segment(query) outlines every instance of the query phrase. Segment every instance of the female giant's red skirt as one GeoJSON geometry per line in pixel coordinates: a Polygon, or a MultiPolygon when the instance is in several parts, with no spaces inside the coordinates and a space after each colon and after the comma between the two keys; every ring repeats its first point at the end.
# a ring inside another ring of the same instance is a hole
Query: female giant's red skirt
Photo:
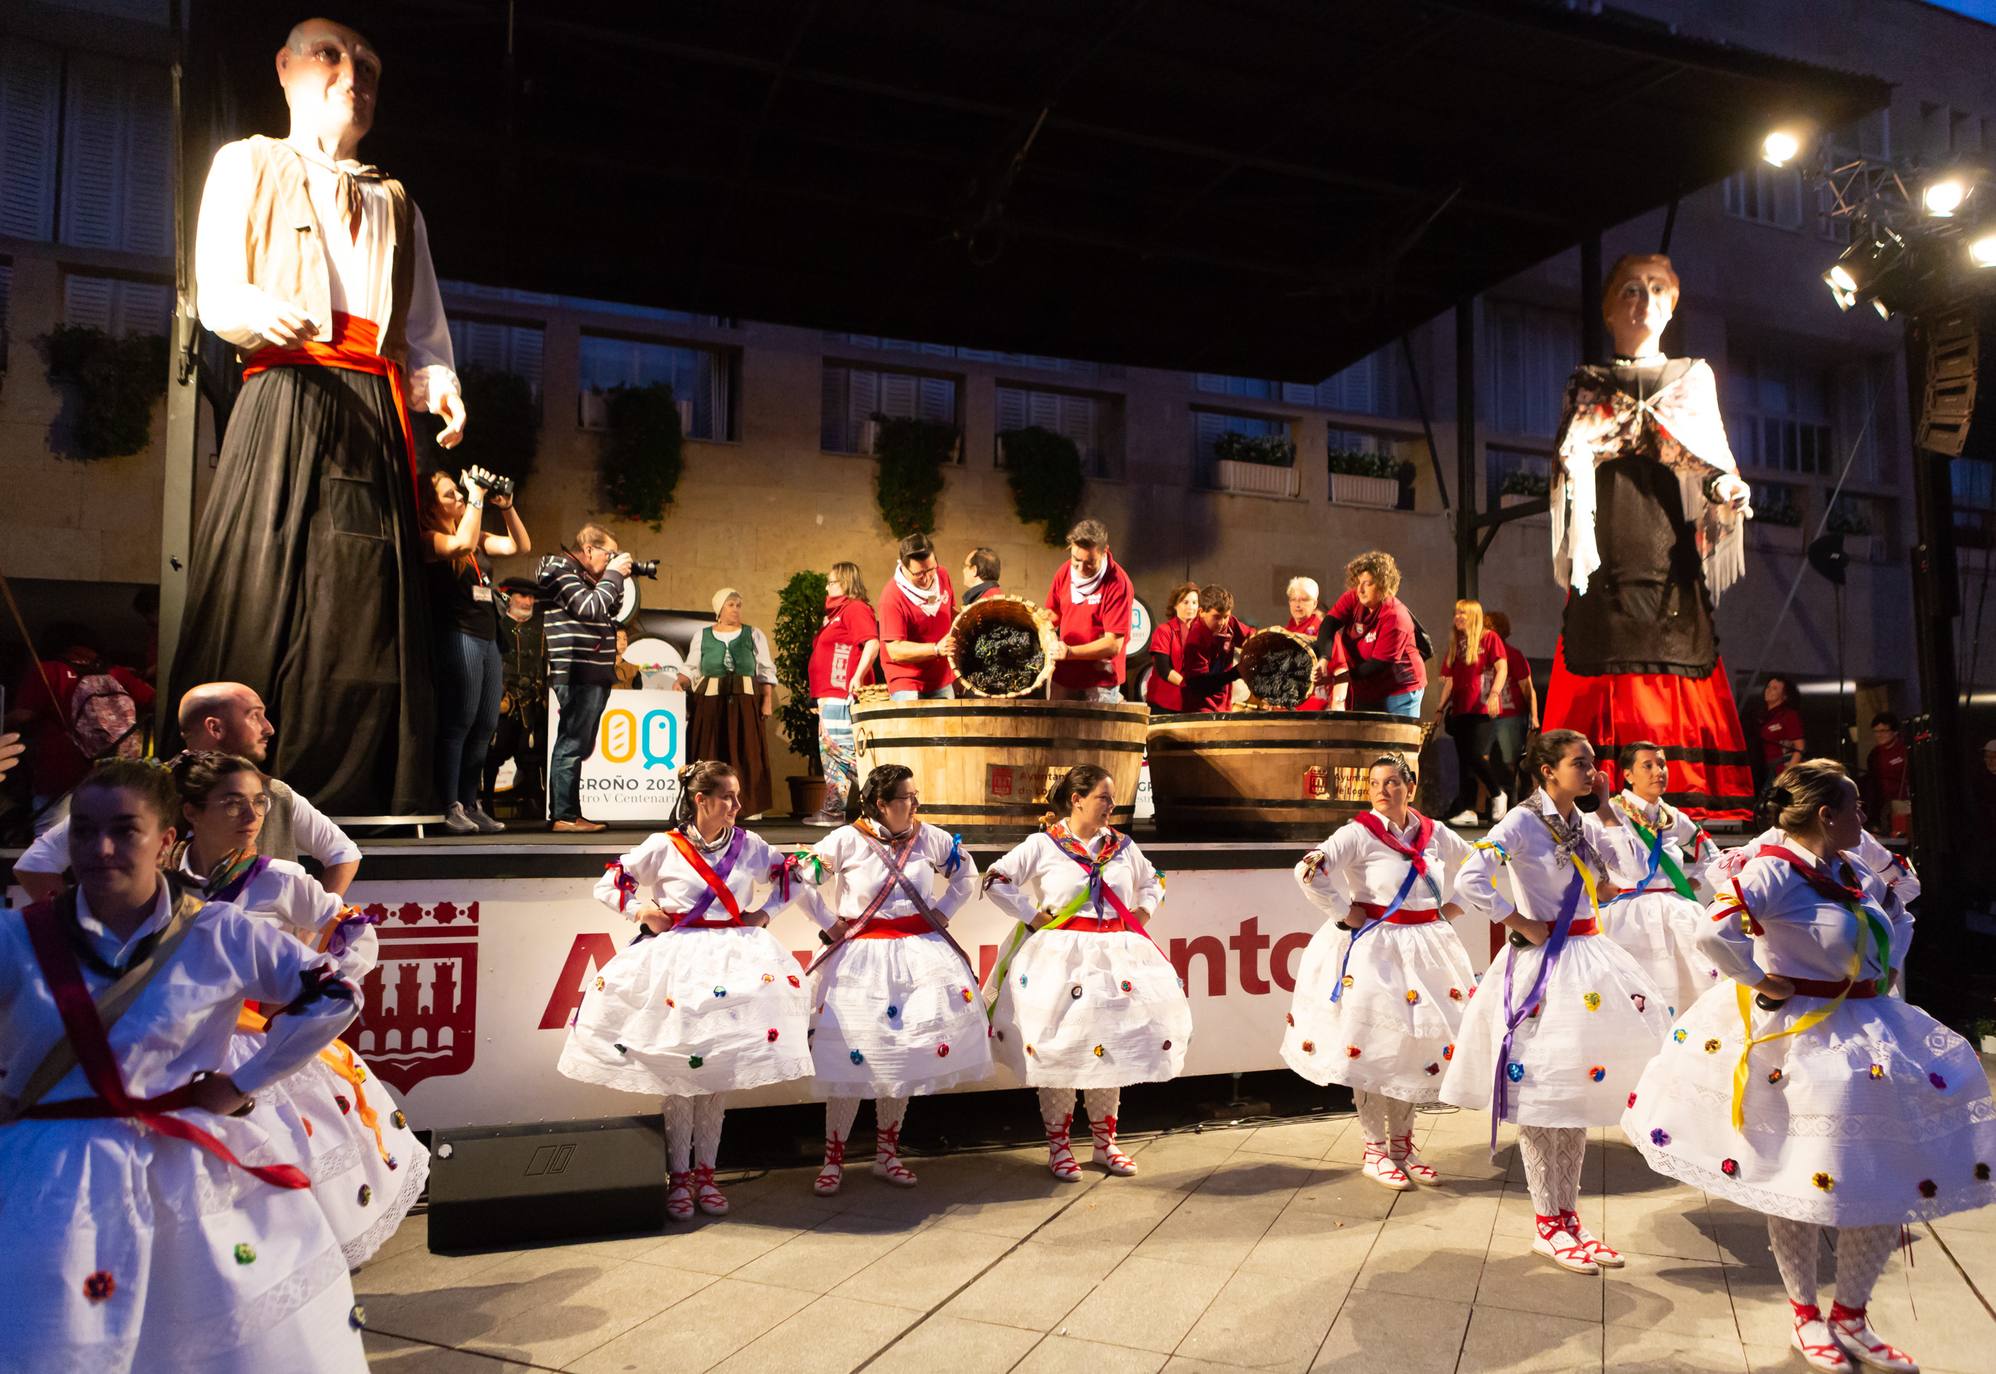
{"type": "Polygon", "coordinates": [[[1563,639],[1556,649],[1542,715],[1542,729],[1570,728],[1587,735],[1614,788],[1624,786],[1615,758],[1622,747],[1638,741],[1652,741],[1666,750],[1670,777],[1664,800],[1697,820],[1751,820],[1754,809],[1754,788],[1748,747],[1721,656],[1709,677],[1700,679],[1668,674],[1577,675],[1565,668],[1563,639]]]}

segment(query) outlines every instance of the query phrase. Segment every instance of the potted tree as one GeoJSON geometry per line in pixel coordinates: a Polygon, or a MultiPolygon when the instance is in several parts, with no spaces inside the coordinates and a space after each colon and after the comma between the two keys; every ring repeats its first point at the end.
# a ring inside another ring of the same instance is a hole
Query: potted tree
{"type": "Polygon", "coordinates": [[[779,684],[787,695],[779,711],[779,723],[791,752],[806,763],[806,773],[787,777],[792,813],[798,817],[808,816],[823,808],[825,786],[818,747],[818,711],[809,690],[809,663],[815,639],[823,625],[827,578],[824,572],[805,570],[793,574],[782,588],[773,631],[773,647],[779,684]]]}
{"type": "Polygon", "coordinates": [[[1332,500],[1335,504],[1380,509],[1395,509],[1400,501],[1402,463],[1392,454],[1352,450],[1331,450],[1328,455],[1332,500]]]}
{"type": "Polygon", "coordinates": [[[1499,507],[1508,507],[1525,504],[1546,498],[1549,493],[1549,481],[1545,474],[1531,470],[1522,469],[1512,472],[1505,478],[1499,493],[1499,507]]]}

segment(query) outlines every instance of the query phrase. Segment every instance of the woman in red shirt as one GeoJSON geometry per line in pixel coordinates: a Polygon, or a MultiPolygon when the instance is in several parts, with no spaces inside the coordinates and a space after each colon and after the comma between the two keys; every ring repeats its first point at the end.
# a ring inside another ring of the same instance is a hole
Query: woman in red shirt
{"type": "Polygon", "coordinates": [[[1480,781],[1489,794],[1492,822],[1502,820],[1508,808],[1505,780],[1489,759],[1508,675],[1507,649],[1495,631],[1486,627],[1483,607],[1474,599],[1459,599],[1455,604],[1453,629],[1442,669],[1448,687],[1437,710],[1456,746],[1459,778],[1456,798],[1448,808],[1450,825],[1472,825],[1478,820],[1476,786],[1480,781]]]}
{"type": "Polygon", "coordinates": [[[1185,710],[1183,691],[1183,658],[1186,634],[1199,611],[1199,585],[1193,582],[1184,582],[1173,588],[1169,598],[1170,616],[1155,629],[1149,646],[1151,664],[1144,691],[1145,699],[1156,713],[1177,713],[1185,710]]]}
{"type": "Polygon", "coordinates": [[[1802,760],[1805,754],[1805,734],[1801,717],[1795,705],[1798,695],[1795,682],[1785,675],[1773,674],[1768,677],[1763,694],[1763,712],[1756,732],[1758,748],[1754,757],[1761,771],[1758,790],[1763,792],[1784,769],[1802,760]]]}
{"type": "Polygon", "coordinates": [[[1392,555],[1373,549],[1354,558],[1346,566],[1347,590],[1326,615],[1319,635],[1320,682],[1349,682],[1347,710],[1382,712],[1418,721],[1427,680],[1418,627],[1410,610],[1396,597],[1402,576],[1392,555]]]}
{"type": "Polygon", "coordinates": [[[822,810],[802,819],[804,824],[826,828],[846,824],[846,797],[856,781],[856,756],[850,709],[853,690],[871,680],[880,648],[880,631],[859,567],[853,562],[834,563],[827,576],[825,620],[815,639],[808,671],[808,687],[818,711],[821,763],[826,786],[822,810]]]}
{"type": "MultiPolygon", "coordinates": [[[[1318,638],[1324,619],[1319,600],[1320,592],[1319,584],[1312,578],[1298,575],[1290,580],[1285,590],[1290,616],[1282,628],[1313,643],[1318,638]]],[[[1322,711],[1328,708],[1328,699],[1314,691],[1295,708],[1300,711],[1322,711]]]]}

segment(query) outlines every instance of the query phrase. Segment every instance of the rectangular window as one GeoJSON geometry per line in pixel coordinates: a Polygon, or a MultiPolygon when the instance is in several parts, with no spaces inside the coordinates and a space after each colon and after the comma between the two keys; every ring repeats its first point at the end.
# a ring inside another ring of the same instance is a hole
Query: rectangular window
{"type": "Polygon", "coordinates": [[[912,418],[943,424],[959,424],[958,380],[951,378],[917,373],[858,367],[827,360],[822,369],[821,448],[828,453],[872,453],[875,428],[872,417],[912,418]]]}
{"type": "Polygon", "coordinates": [[[61,55],[57,49],[11,37],[0,48],[0,234],[32,240],[48,240],[52,235],[59,100],[61,87],[61,55]]]}
{"type": "Polygon", "coordinates": [[[68,60],[65,91],[59,238],[64,243],[165,257],[172,249],[168,78],[165,68],[73,53],[68,60]]]}
{"type": "Polygon", "coordinates": [[[1996,462],[1971,459],[1955,459],[1949,465],[1957,540],[1966,546],[1982,548],[1996,547],[1996,462]]]}
{"type": "Polygon", "coordinates": [[[1553,436],[1557,432],[1565,384],[1580,359],[1578,316],[1570,312],[1506,302],[1489,302],[1484,311],[1484,376],[1488,423],[1496,434],[1553,436]]]}
{"type": "Polygon", "coordinates": [[[1311,387],[1285,386],[1284,399],[1331,410],[1369,415],[1398,415],[1402,413],[1398,404],[1399,350],[1397,344],[1384,347],[1311,387]]]}
{"type": "Polygon", "coordinates": [[[169,335],[173,300],[172,287],[166,283],[72,273],[64,277],[64,323],[75,326],[93,327],[113,336],[136,334],[169,335]]]}
{"type": "MultiPolygon", "coordinates": [[[[1121,476],[1121,402],[1115,398],[1000,384],[996,389],[996,430],[1000,438],[1008,431],[1035,426],[1063,435],[1076,443],[1086,474],[1097,478],[1121,476]]],[[[1002,444],[998,459],[1002,467],[1002,444]]]]}
{"type": "Polygon", "coordinates": [[[1739,353],[1730,360],[1728,386],[1723,394],[1730,445],[1742,466],[1783,473],[1822,474],[1835,471],[1841,460],[1834,441],[1832,398],[1835,390],[1833,371],[1773,350],[1739,353]]]}
{"type": "Polygon", "coordinates": [[[454,316],[449,319],[449,330],[456,367],[461,372],[471,367],[481,367],[513,374],[526,381],[537,399],[541,395],[543,366],[544,332],[541,326],[488,321],[454,316]]]}
{"type": "Polygon", "coordinates": [[[1195,389],[1204,393],[1248,399],[1277,400],[1281,393],[1281,384],[1271,379],[1244,377],[1221,374],[1195,373],[1195,389]]]}
{"type": "Polygon", "coordinates": [[[1799,228],[1802,220],[1802,181],[1798,169],[1791,167],[1779,168],[1757,161],[1753,166],[1729,176],[1722,185],[1723,210],[1736,218],[1787,229],[1799,228]]]}
{"type": "Polygon", "coordinates": [[[604,395],[613,388],[668,384],[680,406],[684,435],[690,439],[725,440],[733,438],[735,370],[733,356],[718,350],[586,334],[581,335],[579,419],[585,428],[600,428],[604,422],[604,395]]]}
{"type": "Polygon", "coordinates": [[[1043,355],[1032,355],[839,331],[825,331],[823,336],[825,343],[857,349],[906,352],[927,356],[1055,372],[1078,377],[1095,377],[1101,373],[1101,367],[1094,362],[1043,355]]]}

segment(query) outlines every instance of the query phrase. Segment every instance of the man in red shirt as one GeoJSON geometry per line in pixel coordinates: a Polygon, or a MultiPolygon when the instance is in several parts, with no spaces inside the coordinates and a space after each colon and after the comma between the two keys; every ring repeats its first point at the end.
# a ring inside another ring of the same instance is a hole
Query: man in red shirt
{"type": "Polygon", "coordinates": [[[1181,659],[1183,710],[1218,713],[1232,709],[1232,685],[1238,676],[1237,653],[1254,629],[1232,615],[1233,599],[1229,590],[1214,583],[1199,588],[1199,609],[1185,635],[1181,659]]]}
{"type": "Polygon", "coordinates": [[[899,545],[897,568],[880,599],[879,621],[886,675],[892,701],[953,698],[955,673],[948,657],[952,647],[949,633],[958,609],[952,584],[939,566],[928,535],[919,533],[904,538],[899,545]]]}
{"type": "Polygon", "coordinates": [[[1891,713],[1878,713],[1870,724],[1875,744],[1868,757],[1863,779],[1862,798],[1867,818],[1875,830],[1900,838],[1909,837],[1911,812],[1907,746],[1901,733],[1899,719],[1891,713]]]}
{"type": "Polygon", "coordinates": [[[1004,594],[999,582],[1001,574],[1001,562],[997,553],[990,548],[979,546],[967,555],[961,574],[966,586],[962,595],[962,603],[966,608],[988,597],[1004,594]]]}
{"type": "Polygon", "coordinates": [[[1125,645],[1130,633],[1133,590],[1129,577],[1112,559],[1107,529],[1097,520],[1085,519],[1073,527],[1067,536],[1070,558],[1055,574],[1045,607],[1053,614],[1059,639],[1054,649],[1055,665],[1049,687],[1049,698],[1056,700],[1081,700],[1109,704],[1119,701],[1125,674],[1125,645]]]}

